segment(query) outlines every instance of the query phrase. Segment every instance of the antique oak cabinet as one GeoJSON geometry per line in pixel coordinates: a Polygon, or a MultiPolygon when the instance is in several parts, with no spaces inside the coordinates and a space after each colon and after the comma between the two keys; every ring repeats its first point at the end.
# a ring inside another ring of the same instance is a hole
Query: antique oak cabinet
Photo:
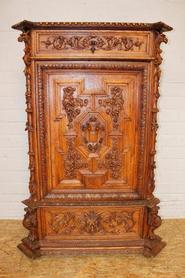
{"type": "Polygon", "coordinates": [[[17,246],[28,256],[34,258],[41,255],[52,254],[96,252],[133,252],[142,253],[146,256],[155,256],[166,244],[153,231],[161,225],[161,219],[158,214],[159,200],[153,196],[154,187],[155,147],[157,124],[157,101],[159,97],[159,85],[161,57],[160,43],[168,41],[163,33],[173,29],[162,22],[149,24],[139,23],[110,23],[36,22],[22,21],[12,27],[23,32],[17,40],[25,43],[24,55],[26,84],[26,105],[27,119],[26,130],[28,131],[30,180],[29,185],[30,197],[23,202],[26,206],[23,224],[29,231],[28,236],[17,246]]]}

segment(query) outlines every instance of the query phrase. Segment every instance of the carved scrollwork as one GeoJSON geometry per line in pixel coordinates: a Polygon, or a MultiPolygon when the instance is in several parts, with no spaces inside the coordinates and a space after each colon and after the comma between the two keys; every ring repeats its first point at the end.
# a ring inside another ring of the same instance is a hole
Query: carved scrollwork
{"type": "Polygon", "coordinates": [[[99,164],[99,168],[105,168],[109,170],[110,172],[111,178],[116,179],[120,178],[122,166],[122,155],[118,146],[118,140],[117,138],[113,138],[113,142],[111,150],[105,155],[103,162],[100,162],[99,164]]]}
{"type": "Polygon", "coordinates": [[[113,121],[113,128],[117,129],[119,124],[119,118],[120,114],[123,109],[124,100],[123,97],[123,91],[120,87],[114,86],[116,87],[111,88],[111,97],[103,100],[101,99],[99,99],[99,105],[106,108],[106,113],[111,116],[111,117],[113,121]]]}
{"type": "Polygon", "coordinates": [[[42,41],[46,48],[52,47],[53,49],[60,50],[65,50],[69,49],[78,50],[89,50],[93,53],[97,50],[103,50],[110,51],[116,49],[116,50],[131,51],[135,49],[133,48],[136,48],[140,50],[140,48],[143,43],[144,42],[140,40],[137,38],[127,37],[99,36],[91,35],[89,36],[75,36],[67,37],[61,36],[49,37],[45,40],[47,41],[42,41]]]}
{"type": "Polygon", "coordinates": [[[75,179],[77,175],[77,170],[81,168],[86,168],[87,166],[87,164],[77,150],[76,151],[74,137],[72,137],[67,139],[68,148],[64,163],[64,167],[65,173],[66,178],[71,179],[75,179]]]}
{"type": "Polygon", "coordinates": [[[115,211],[105,212],[101,211],[89,210],[90,211],[76,213],[72,212],[54,213],[50,213],[50,219],[48,223],[51,230],[57,234],[66,235],[71,235],[75,234],[84,235],[88,234],[93,235],[103,235],[110,234],[114,235],[121,234],[129,232],[132,232],[135,225],[134,215],[134,211],[129,212],[127,211],[115,211]]]}
{"type": "Polygon", "coordinates": [[[69,87],[65,87],[63,90],[64,92],[62,104],[63,104],[64,109],[66,112],[68,120],[68,127],[71,128],[72,128],[73,125],[72,124],[73,120],[79,115],[81,110],[79,109],[83,107],[83,106],[87,106],[88,102],[88,100],[86,99],[83,100],[77,97],[75,99],[74,94],[74,93],[76,89],[70,86],[69,87]]]}

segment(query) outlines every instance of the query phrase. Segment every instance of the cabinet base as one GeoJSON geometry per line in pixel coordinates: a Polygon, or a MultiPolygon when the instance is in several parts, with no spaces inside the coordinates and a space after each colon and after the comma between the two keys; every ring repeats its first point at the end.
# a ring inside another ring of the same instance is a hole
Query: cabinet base
{"type": "Polygon", "coordinates": [[[153,257],[157,255],[166,245],[166,243],[158,239],[156,240],[147,240],[141,241],[141,244],[134,246],[130,245],[129,247],[127,244],[124,246],[110,246],[80,247],[62,247],[58,248],[54,247],[38,247],[28,245],[24,239],[22,243],[20,243],[17,247],[28,257],[32,259],[35,259],[41,256],[52,255],[62,255],[66,254],[70,255],[97,254],[131,254],[142,254],[146,257],[153,257]]]}

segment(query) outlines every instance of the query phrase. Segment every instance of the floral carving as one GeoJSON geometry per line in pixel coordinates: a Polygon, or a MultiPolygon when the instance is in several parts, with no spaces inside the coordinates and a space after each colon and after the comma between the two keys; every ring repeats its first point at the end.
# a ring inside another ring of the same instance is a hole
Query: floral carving
{"type": "Polygon", "coordinates": [[[60,50],[65,50],[69,49],[78,50],[89,50],[93,53],[97,50],[104,50],[108,51],[116,49],[116,50],[120,50],[127,51],[134,50],[134,48],[136,48],[140,50],[140,48],[143,43],[144,42],[140,40],[137,38],[127,37],[99,36],[91,35],[86,37],[82,36],[75,36],[67,37],[61,36],[49,37],[45,40],[47,41],[42,41],[46,48],[52,47],[53,49],[60,50]]]}
{"type": "Polygon", "coordinates": [[[50,213],[50,219],[48,223],[52,231],[58,234],[65,235],[88,235],[86,234],[95,235],[103,235],[110,234],[114,235],[121,234],[129,232],[132,232],[136,222],[134,219],[134,211],[127,211],[123,210],[117,211],[110,211],[106,212],[102,211],[88,210],[89,211],[73,212],[50,213]]]}
{"type": "Polygon", "coordinates": [[[116,179],[120,178],[122,165],[122,156],[119,148],[118,147],[118,139],[116,138],[113,139],[113,144],[111,150],[105,155],[104,160],[103,162],[100,162],[99,166],[100,168],[104,168],[109,169],[111,177],[114,179],[116,179]]]}
{"type": "Polygon", "coordinates": [[[88,100],[87,99],[83,100],[77,97],[75,99],[74,94],[76,88],[70,87],[71,86],[63,88],[64,94],[62,103],[67,115],[68,121],[68,127],[71,128],[72,128],[72,123],[75,117],[76,118],[80,113],[80,108],[84,106],[87,106],[88,102],[88,100]]]}
{"type": "Polygon", "coordinates": [[[105,128],[95,116],[91,116],[86,123],[81,126],[81,128],[83,133],[84,143],[86,144],[87,148],[89,151],[94,153],[98,151],[100,148],[103,141],[104,132],[105,128]]]}
{"type": "Polygon", "coordinates": [[[76,178],[77,174],[77,170],[81,168],[85,168],[87,167],[87,163],[85,163],[81,156],[76,149],[75,146],[74,138],[72,137],[73,138],[68,138],[67,144],[68,142],[68,148],[66,156],[64,163],[64,167],[65,173],[66,178],[71,179],[72,179],[76,178]]]}
{"type": "Polygon", "coordinates": [[[123,97],[123,91],[120,87],[114,86],[116,87],[111,88],[111,97],[103,100],[101,99],[99,99],[99,103],[101,107],[102,106],[106,108],[106,113],[111,116],[111,117],[113,121],[113,128],[118,128],[118,124],[120,112],[123,110],[123,106],[124,102],[123,97]]]}

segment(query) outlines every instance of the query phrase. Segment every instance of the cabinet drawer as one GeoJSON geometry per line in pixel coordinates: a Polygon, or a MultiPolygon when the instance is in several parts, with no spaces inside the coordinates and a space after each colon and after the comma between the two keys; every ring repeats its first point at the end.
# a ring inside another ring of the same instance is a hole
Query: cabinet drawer
{"type": "Polygon", "coordinates": [[[45,31],[35,30],[33,33],[33,55],[37,57],[60,58],[107,58],[105,59],[114,58],[131,58],[135,59],[140,58],[148,58],[152,56],[153,52],[152,42],[153,38],[153,33],[145,31],[146,32],[134,31],[107,31],[103,30],[99,31],[85,30],[81,30],[77,31],[73,30],[64,30],[60,31],[54,30],[45,31]]]}
{"type": "Polygon", "coordinates": [[[81,206],[71,206],[69,207],[53,207],[41,208],[41,213],[43,221],[42,230],[42,234],[43,238],[51,239],[70,240],[84,240],[113,239],[120,240],[125,238],[130,239],[138,239],[141,237],[143,221],[144,207],[128,206],[91,206],[87,207],[81,206]]]}

